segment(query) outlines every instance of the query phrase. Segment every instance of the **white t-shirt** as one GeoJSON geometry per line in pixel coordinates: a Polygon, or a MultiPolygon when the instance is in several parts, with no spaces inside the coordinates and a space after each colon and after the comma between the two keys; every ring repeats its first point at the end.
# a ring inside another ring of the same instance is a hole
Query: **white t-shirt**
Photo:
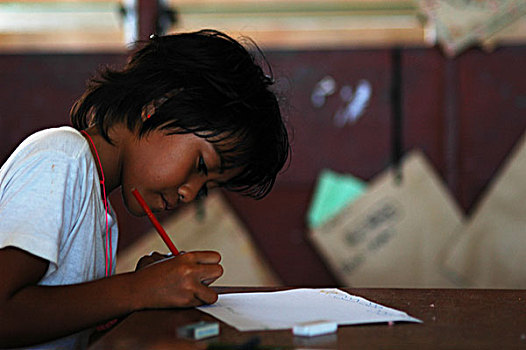
{"type": "MultiPolygon", "coordinates": [[[[37,132],[24,140],[0,169],[0,248],[11,246],[19,248],[49,261],[49,267],[39,285],[65,285],[85,282],[105,277],[106,249],[106,219],[99,178],[97,171],[98,163],[93,157],[88,144],[80,132],[70,127],[61,127],[37,132]]],[[[70,349],[86,347],[88,331],[80,333],[49,343],[38,346],[36,348],[70,349]]],[[[118,229],[112,208],[108,208],[110,213],[108,217],[108,224],[111,229],[112,248],[111,257],[114,266],[118,236],[118,229]]]]}

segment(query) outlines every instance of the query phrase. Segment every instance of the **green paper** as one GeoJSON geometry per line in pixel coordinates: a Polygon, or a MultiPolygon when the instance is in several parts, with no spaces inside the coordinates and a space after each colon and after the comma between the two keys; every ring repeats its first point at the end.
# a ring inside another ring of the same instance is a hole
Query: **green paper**
{"type": "Polygon", "coordinates": [[[315,228],[320,226],[336,215],[346,206],[355,200],[365,192],[367,184],[363,181],[351,175],[345,174],[340,174],[324,168],[320,173],[308,213],[307,223],[310,228],[315,228]]]}

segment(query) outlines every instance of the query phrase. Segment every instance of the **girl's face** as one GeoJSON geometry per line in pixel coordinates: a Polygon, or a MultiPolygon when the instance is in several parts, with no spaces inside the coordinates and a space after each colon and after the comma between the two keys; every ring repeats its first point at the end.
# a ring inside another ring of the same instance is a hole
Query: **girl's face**
{"type": "Polygon", "coordinates": [[[220,157],[210,142],[191,133],[167,135],[165,131],[155,130],[140,138],[131,137],[124,141],[121,150],[122,154],[121,182],[124,201],[129,211],[134,215],[140,216],[146,214],[137,202],[131,192],[135,188],[139,191],[153,212],[175,209],[181,202],[187,203],[193,201],[200,191],[205,191],[226,182],[241,172],[240,168],[222,171],[220,167],[220,157]]]}

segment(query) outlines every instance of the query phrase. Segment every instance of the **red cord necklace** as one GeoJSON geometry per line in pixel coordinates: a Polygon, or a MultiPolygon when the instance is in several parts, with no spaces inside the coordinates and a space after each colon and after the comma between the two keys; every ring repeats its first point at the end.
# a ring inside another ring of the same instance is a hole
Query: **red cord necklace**
{"type": "Polygon", "coordinates": [[[102,179],[99,181],[102,187],[103,197],[103,201],[105,209],[106,230],[106,234],[105,261],[105,273],[106,277],[110,276],[112,272],[112,253],[111,230],[108,226],[108,212],[109,214],[107,198],[105,188],[105,181],[104,174],[102,166],[97,150],[93,141],[89,134],[86,131],[82,130],[80,131],[88,138],[95,152],[96,156],[99,166],[101,174],[102,179]]]}

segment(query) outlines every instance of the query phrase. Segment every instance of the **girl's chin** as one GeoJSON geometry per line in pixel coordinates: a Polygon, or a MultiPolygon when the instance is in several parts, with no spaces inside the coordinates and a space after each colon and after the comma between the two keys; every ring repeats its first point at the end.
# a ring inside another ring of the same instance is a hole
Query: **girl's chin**
{"type": "Polygon", "coordinates": [[[142,208],[131,193],[124,193],[124,191],[123,190],[122,196],[123,202],[125,207],[130,214],[137,217],[145,216],[146,214],[142,208]]]}
{"type": "Polygon", "coordinates": [[[133,206],[125,205],[126,208],[129,213],[134,216],[137,217],[145,216],[147,214],[141,209],[143,208],[133,206]]]}

